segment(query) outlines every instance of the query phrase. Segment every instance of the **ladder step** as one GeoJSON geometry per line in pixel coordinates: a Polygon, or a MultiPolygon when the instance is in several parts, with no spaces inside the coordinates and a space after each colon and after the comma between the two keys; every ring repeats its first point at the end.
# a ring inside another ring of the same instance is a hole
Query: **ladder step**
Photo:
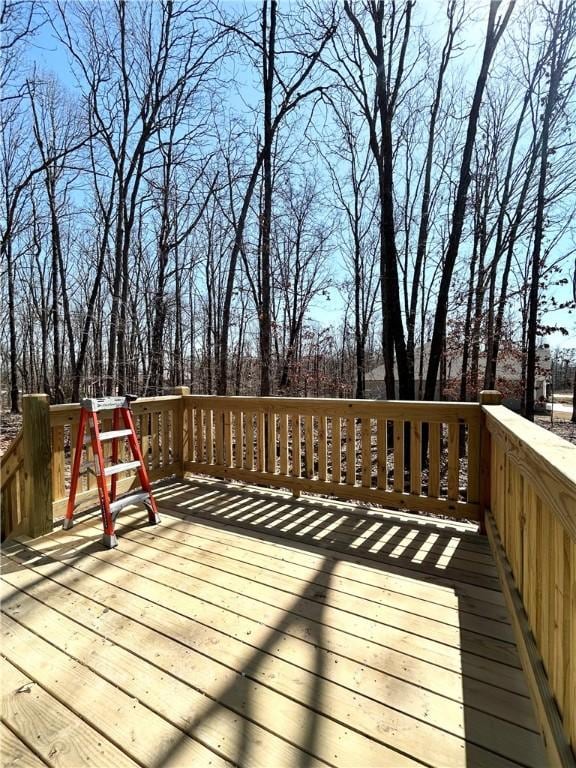
{"type": "Polygon", "coordinates": [[[136,461],[121,463],[104,468],[104,476],[109,477],[116,474],[133,469],[138,468],[141,466],[140,462],[136,460],[136,461]]]}
{"type": "Polygon", "coordinates": [[[141,492],[126,496],[110,503],[110,511],[113,517],[116,518],[119,512],[125,507],[131,505],[149,501],[149,492],[141,492]]]}
{"type": "Polygon", "coordinates": [[[123,396],[117,397],[89,398],[81,399],[81,407],[88,412],[94,413],[103,410],[113,410],[119,408],[129,408],[131,399],[135,399],[133,397],[123,396]]]}
{"type": "Polygon", "coordinates": [[[119,429],[100,433],[100,440],[103,441],[110,440],[116,438],[125,437],[131,435],[131,429],[119,429]]]}

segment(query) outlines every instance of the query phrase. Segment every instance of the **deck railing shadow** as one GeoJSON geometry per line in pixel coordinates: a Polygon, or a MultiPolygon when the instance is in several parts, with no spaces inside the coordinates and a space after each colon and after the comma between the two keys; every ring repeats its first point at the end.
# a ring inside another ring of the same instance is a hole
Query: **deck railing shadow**
{"type": "MultiPolygon", "coordinates": [[[[464,764],[475,765],[485,752],[487,720],[485,682],[493,687],[496,698],[505,697],[510,690],[521,697],[523,710],[530,711],[530,703],[506,614],[503,608],[493,565],[486,565],[487,574],[480,576],[459,566],[465,565],[467,556],[479,553],[455,547],[446,555],[447,545],[457,539],[465,544],[478,541],[477,536],[446,523],[446,527],[426,550],[426,557],[419,562],[414,558],[420,550],[420,537],[426,542],[435,527],[433,522],[397,520],[390,527],[382,518],[364,517],[349,510],[339,512],[332,505],[329,519],[326,505],[317,506],[311,500],[291,502],[282,497],[268,495],[264,492],[222,487],[220,495],[191,483],[188,490],[174,486],[159,498],[165,526],[181,519],[183,524],[193,516],[204,526],[218,530],[232,530],[236,536],[273,541],[308,552],[321,553],[324,573],[319,572],[313,582],[321,589],[306,596],[307,604],[318,604],[318,596],[325,593],[336,563],[342,559],[389,574],[454,588],[458,625],[462,682],[463,730],[466,740],[467,757],[464,764]],[[479,620],[476,615],[482,600],[491,591],[496,602],[489,606],[491,620],[479,620]],[[410,550],[401,546],[407,535],[415,531],[410,550]],[[377,552],[370,552],[379,541],[378,535],[387,539],[377,552]],[[280,510],[270,517],[270,505],[275,503],[280,510]],[[290,517],[285,509],[295,506],[294,514],[290,517]],[[376,519],[381,528],[370,533],[376,519]],[[227,505],[233,505],[232,511],[227,515],[227,505]]],[[[537,734],[528,727],[517,726],[512,716],[506,728],[514,733],[513,748],[524,753],[528,765],[538,765],[542,757],[537,734]]],[[[503,739],[499,741],[496,727],[494,750],[489,759],[491,765],[503,765],[510,756],[510,743],[503,739]]],[[[410,652],[407,648],[407,660],[409,664],[410,652]]],[[[380,615],[376,621],[387,620],[380,615]]],[[[156,535],[162,535],[161,526],[156,535]]]]}
{"type": "MultiPolygon", "coordinates": [[[[299,494],[316,494],[313,501],[301,499],[294,503],[280,495],[264,502],[255,491],[249,503],[237,488],[228,487],[226,498],[208,486],[192,506],[207,524],[234,525],[236,530],[289,539],[292,547],[322,547],[326,555],[361,562],[389,573],[449,587],[455,586],[464,611],[471,600],[480,600],[499,578],[551,762],[573,766],[576,746],[576,668],[572,652],[576,622],[576,448],[503,408],[499,392],[481,392],[480,403],[420,403],[277,398],[224,398],[190,395],[186,387],[178,387],[170,397],[140,399],[132,406],[151,479],[174,477],[170,504],[178,511],[186,508],[186,487],[178,485],[186,473],[283,489],[299,494]],[[317,495],[453,518],[434,533],[424,517],[410,519],[403,511],[383,522],[373,513],[338,512],[317,495]],[[468,528],[455,521],[475,519],[489,536],[480,557],[491,552],[496,564],[477,562],[469,568],[468,528]]],[[[70,458],[76,436],[79,405],[50,406],[47,395],[24,396],[23,433],[1,459],[0,500],[3,536],[45,536],[66,508],[70,458]]],[[[96,503],[96,482],[88,475],[78,498],[85,503],[96,503]]],[[[126,472],[119,482],[119,492],[130,490],[136,478],[126,472]]],[[[84,459],[90,461],[89,445],[84,459]]]]}

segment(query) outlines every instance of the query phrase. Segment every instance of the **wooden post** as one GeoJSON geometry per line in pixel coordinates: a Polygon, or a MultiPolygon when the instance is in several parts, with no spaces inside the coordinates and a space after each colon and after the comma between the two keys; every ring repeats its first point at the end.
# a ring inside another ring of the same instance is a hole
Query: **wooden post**
{"type": "Polygon", "coordinates": [[[49,397],[44,394],[23,395],[23,447],[25,515],[27,519],[28,535],[34,538],[51,532],[53,527],[52,500],[52,449],[51,445],[49,397]]]}
{"type": "Polygon", "coordinates": [[[491,510],[491,436],[486,424],[486,414],[481,406],[496,405],[501,405],[502,401],[502,394],[496,390],[482,390],[479,395],[479,403],[481,408],[480,431],[480,470],[479,503],[480,533],[486,534],[485,516],[487,511],[491,510]]]}
{"type": "Polygon", "coordinates": [[[184,476],[183,463],[188,454],[188,440],[192,439],[192,435],[188,435],[188,421],[185,417],[185,406],[183,396],[190,394],[190,388],[186,386],[180,386],[172,388],[172,394],[182,397],[174,411],[173,436],[173,443],[172,447],[173,451],[172,462],[177,465],[176,470],[177,474],[184,476]]]}

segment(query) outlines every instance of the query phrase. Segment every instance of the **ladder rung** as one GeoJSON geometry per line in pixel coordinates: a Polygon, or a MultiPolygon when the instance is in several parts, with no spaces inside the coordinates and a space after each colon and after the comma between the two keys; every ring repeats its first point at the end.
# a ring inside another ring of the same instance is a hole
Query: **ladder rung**
{"type": "Polygon", "coordinates": [[[107,477],[126,471],[137,468],[141,466],[140,462],[136,460],[136,461],[121,463],[104,468],[104,476],[107,477]]]}
{"type": "Polygon", "coordinates": [[[131,435],[131,429],[120,429],[118,430],[113,430],[105,432],[100,432],[100,440],[105,441],[117,438],[124,437],[131,435]]]}
{"type": "MultiPolygon", "coordinates": [[[[131,433],[131,429],[121,429],[117,430],[113,430],[99,433],[100,441],[102,442],[110,440],[117,438],[129,436],[131,433]]],[[[91,437],[87,436],[84,440],[84,445],[86,446],[91,445],[91,437]]]]}
{"type": "Polygon", "coordinates": [[[110,511],[113,517],[116,517],[121,510],[126,506],[143,502],[149,501],[149,492],[141,492],[126,496],[110,503],[110,511]]]}

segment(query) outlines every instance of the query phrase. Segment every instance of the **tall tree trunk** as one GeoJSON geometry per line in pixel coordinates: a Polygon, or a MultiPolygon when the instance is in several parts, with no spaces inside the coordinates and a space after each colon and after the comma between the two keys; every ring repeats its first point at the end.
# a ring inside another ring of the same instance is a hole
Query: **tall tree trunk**
{"type": "Polygon", "coordinates": [[[450,287],[459,249],[466,209],[467,195],[470,183],[470,169],[480,110],[491,62],[498,43],[508,22],[515,3],[511,0],[505,14],[498,25],[495,18],[502,0],[492,0],[490,7],[483,58],[468,120],[467,133],[463,152],[459,178],[452,216],[452,224],[440,282],[433,328],[425,390],[425,399],[430,400],[434,398],[445,338],[446,322],[450,287]]]}
{"type": "Polygon", "coordinates": [[[15,308],[15,283],[14,268],[12,248],[12,240],[8,239],[5,247],[7,278],[8,304],[9,326],[9,348],[10,370],[10,405],[11,413],[20,413],[19,404],[18,371],[17,368],[17,342],[15,308]]]}
{"type": "Polygon", "coordinates": [[[545,194],[548,171],[550,129],[553,113],[557,105],[559,86],[564,70],[563,54],[560,52],[562,27],[564,23],[564,1],[560,0],[556,9],[551,44],[549,85],[542,120],[542,133],[539,176],[534,231],[531,271],[531,279],[528,304],[526,375],[525,402],[525,415],[529,420],[534,421],[534,410],[536,366],[536,344],[538,329],[538,319],[540,278],[542,262],[542,247],[544,235],[544,223],[546,204],[545,194]]]}
{"type": "Polygon", "coordinates": [[[262,16],[262,55],[264,106],[263,184],[263,207],[261,223],[261,301],[259,316],[261,369],[260,388],[260,396],[269,396],[271,392],[271,277],[270,271],[272,199],[273,192],[272,169],[272,105],[275,69],[275,49],[277,0],[271,0],[269,26],[268,30],[268,1],[264,0],[262,16]]]}

